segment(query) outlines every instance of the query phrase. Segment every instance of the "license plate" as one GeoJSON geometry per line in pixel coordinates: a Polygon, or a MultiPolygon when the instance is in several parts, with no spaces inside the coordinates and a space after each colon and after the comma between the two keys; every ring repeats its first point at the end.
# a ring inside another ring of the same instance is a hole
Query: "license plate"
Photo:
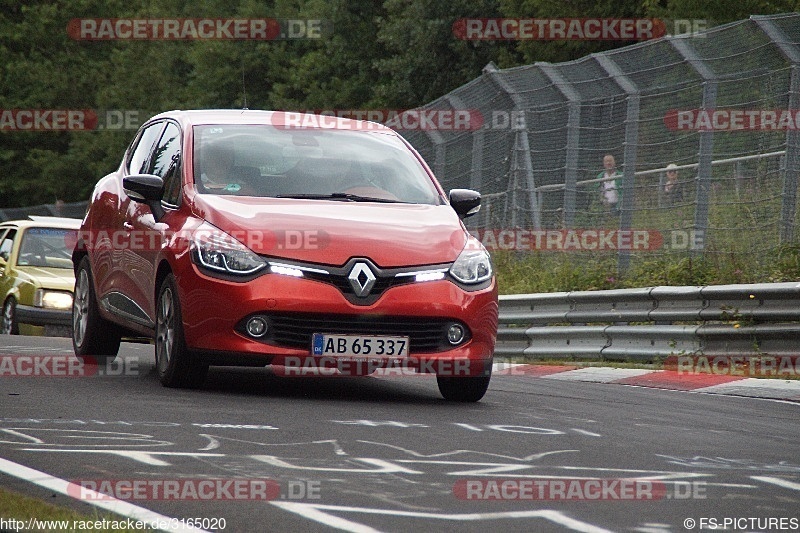
{"type": "Polygon", "coordinates": [[[404,357],[408,356],[409,337],[405,336],[381,336],[359,335],[341,335],[313,333],[312,355],[319,356],[348,357],[368,358],[373,357],[404,357]]]}

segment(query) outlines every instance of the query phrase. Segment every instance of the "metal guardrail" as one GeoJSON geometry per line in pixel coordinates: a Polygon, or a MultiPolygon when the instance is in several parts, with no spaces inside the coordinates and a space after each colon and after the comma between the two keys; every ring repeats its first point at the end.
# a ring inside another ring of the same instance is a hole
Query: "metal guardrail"
{"type": "Polygon", "coordinates": [[[77,218],[83,218],[87,208],[88,201],[84,201],[65,203],[58,202],[51,204],[42,204],[33,206],[13,208],[0,208],[0,222],[12,220],[26,220],[30,215],[43,216],[53,216],[77,218]]]}
{"type": "Polygon", "coordinates": [[[501,296],[498,337],[496,351],[497,355],[536,358],[582,358],[624,360],[646,360],[673,355],[800,355],[800,282],[708,286],[663,286],[646,288],[501,296]]]}

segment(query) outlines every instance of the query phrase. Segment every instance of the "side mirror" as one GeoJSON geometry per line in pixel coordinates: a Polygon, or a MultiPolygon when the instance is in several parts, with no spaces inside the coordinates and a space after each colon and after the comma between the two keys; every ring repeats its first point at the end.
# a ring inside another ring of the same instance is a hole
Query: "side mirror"
{"type": "Polygon", "coordinates": [[[149,174],[135,174],[123,178],[123,188],[126,194],[133,200],[139,202],[144,203],[150,207],[157,222],[163,216],[164,211],[160,203],[163,197],[164,191],[164,184],[161,177],[149,174]]]}
{"type": "Polygon", "coordinates": [[[468,189],[452,189],[449,194],[449,201],[451,206],[462,219],[473,215],[480,211],[481,197],[479,192],[468,189]]]}
{"type": "Polygon", "coordinates": [[[123,187],[125,191],[133,200],[141,202],[154,201],[161,201],[163,194],[164,184],[162,178],[154,175],[146,174],[129,175],[123,179],[123,187]]]}

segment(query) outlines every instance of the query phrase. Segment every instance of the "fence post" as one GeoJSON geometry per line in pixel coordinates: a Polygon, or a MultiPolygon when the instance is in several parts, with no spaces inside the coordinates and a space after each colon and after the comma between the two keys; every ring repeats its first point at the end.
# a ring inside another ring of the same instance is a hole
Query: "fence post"
{"type": "Polygon", "coordinates": [[[579,160],[579,144],[581,121],[580,107],[581,99],[579,94],[554,66],[547,63],[540,62],[535,64],[548,79],[552,82],[555,87],[568,101],[568,116],[564,176],[565,182],[563,204],[563,226],[570,229],[574,226],[577,190],[577,176],[579,160]]]}
{"type": "MultiPolygon", "coordinates": [[[[623,231],[631,230],[632,226],[633,213],[635,208],[635,178],[637,154],[640,108],[640,92],[634,83],[613,61],[609,55],[603,54],[594,54],[594,58],[598,63],[627,95],[627,103],[625,127],[623,181],[620,202],[620,214],[619,229],[623,231]]],[[[630,267],[630,250],[621,248],[618,252],[618,271],[621,276],[630,267]]]]}
{"type": "Polygon", "coordinates": [[[433,170],[438,179],[443,179],[445,172],[446,152],[445,143],[440,133],[436,131],[426,131],[426,133],[429,137],[434,145],[434,157],[433,170]]]}
{"type": "MultiPolygon", "coordinates": [[[[780,243],[790,242],[794,239],[795,218],[797,199],[798,176],[800,169],[800,131],[789,129],[786,136],[786,163],[784,169],[784,175],[782,197],[781,224],[780,243]]],[[[800,106],[800,65],[792,64],[791,71],[789,106],[789,110],[797,110],[800,106]]]]}
{"type": "MultiPolygon", "coordinates": [[[[714,131],[700,131],[698,162],[698,174],[696,178],[696,206],[694,228],[697,233],[702,237],[693,250],[694,253],[703,251],[708,238],[707,232],[709,217],[709,198],[712,175],[713,143],[714,131]]],[[[668,37],[668,41],[675,49],[698,73],[704,79],[702,105],[704,110],[710,110],[715,109],[718,84],[717,76],[700,58],[685,38],[668,37]]]]}
{"type": "MultiPolygon", "coordinates": [[[[800,169],[800,131],[789,128],[786,135],[786,158],[784,168],[782,199],[780,241],[782,243],[793,241],[794,235],[797,188],[800,169]]],[[[755,23],[770,39],[791,64],[791,72],[789,94],[788,109],[794,113],[800,106],[800,50],[771,19],[764,16],[750,16],[755,23]]]]}
{"type": "Polygon", "coordinates": [[[485,141],[485,136],[483,130],[478,130],[472,134],[472,158],[470,180],[470,188],[474,190],[480,191],[483,183],[483,149],[485,141]]]}
{"type": "MultiPolygon", "coordinates": [[[[523,117],[522,124],[513,124],[515,139],[512,158],[517,158],[520,151],[522,155],[522,164],[518,165],[524,174],[527,189],[533,229],[537,230],[541,229],[541,212],[538,200],[531,158],[530,142],[528,137],[527,126],[524,122],[525,112],[522,100],[518,94],[513,90],[494,64],[490,62],[484,67],[483,72],[488,75],[489,79],[512,99],[516,116],[523,117]]],[[[512,225],[515,225],[516,202],[513,204],[512,225]]],[[[518,170],[511,179],[515,182],[514,187],[518,187],[518,170]]]]}

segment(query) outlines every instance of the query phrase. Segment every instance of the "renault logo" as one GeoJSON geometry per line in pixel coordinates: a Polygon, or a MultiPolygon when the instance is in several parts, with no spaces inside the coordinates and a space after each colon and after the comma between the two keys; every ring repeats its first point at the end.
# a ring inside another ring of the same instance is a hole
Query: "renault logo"
{"type": "Polygon", "coordinates": [[[368,295],[375,284],[376,278],[375,276],[367,264],[360,262],[355,264],[348,276],[349,282],[357,297],[364,297],[368,295]]]}

